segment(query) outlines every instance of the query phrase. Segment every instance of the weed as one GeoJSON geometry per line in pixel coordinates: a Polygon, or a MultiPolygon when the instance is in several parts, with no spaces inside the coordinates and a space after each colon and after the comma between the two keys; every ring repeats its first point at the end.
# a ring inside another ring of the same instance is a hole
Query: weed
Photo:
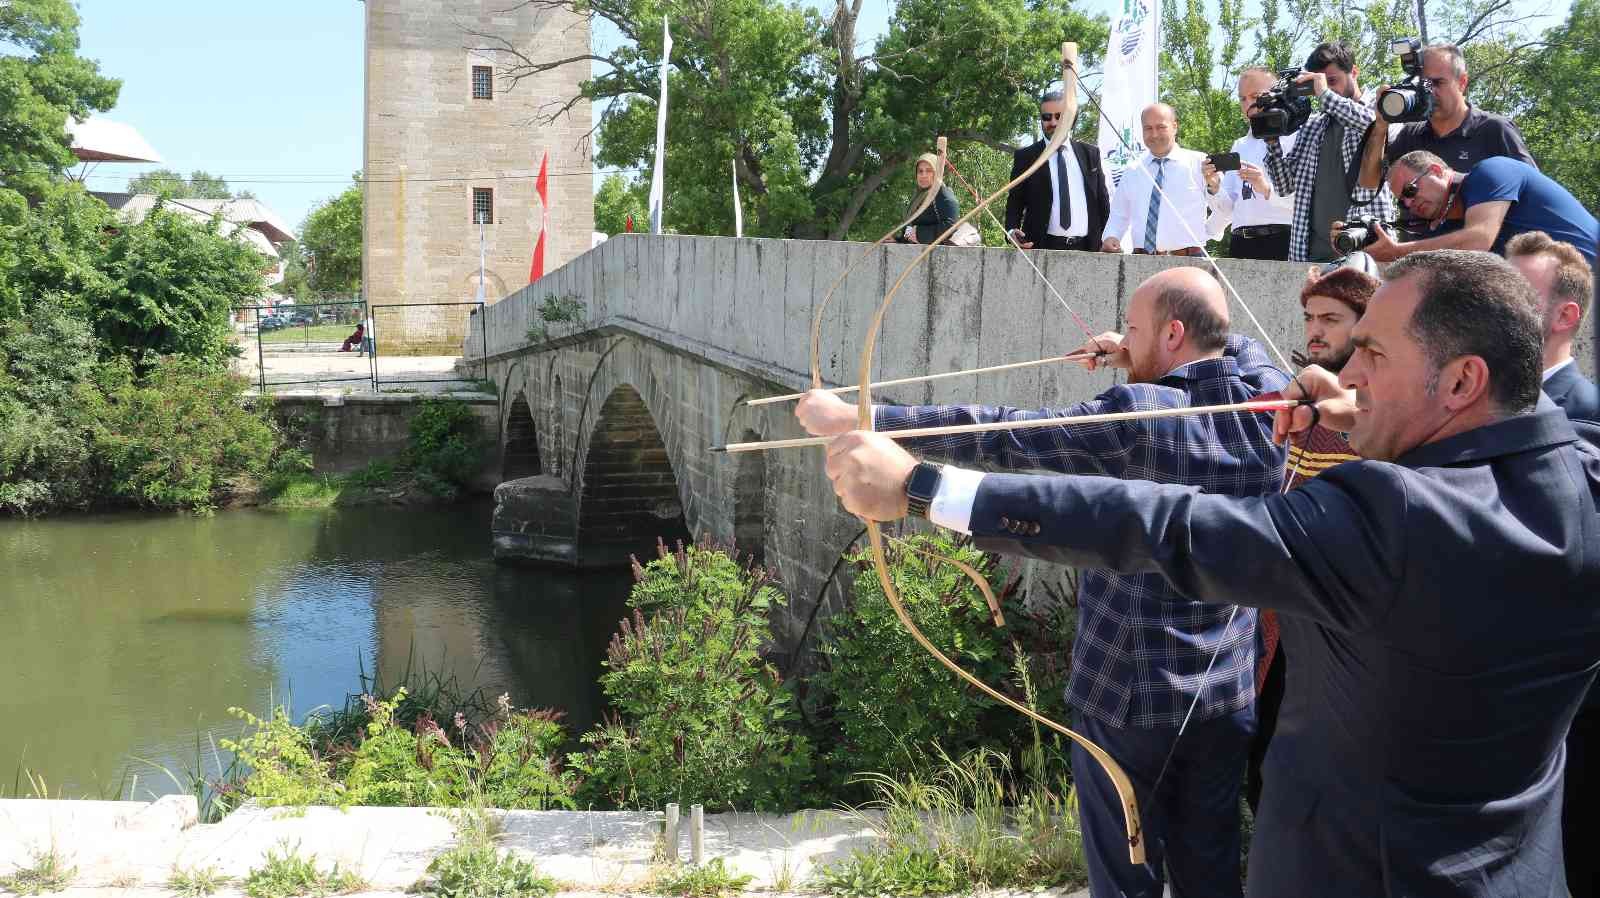
{"type": "Polygon", "coordinates": [[[138,873],[128,872],[116,876],[108,881],[111,887],[119,889],[126,889],[134,887],[138,885],[140,881],[138,873]]]}
{"type": "Polygon", "coordinates": [[[290,898],[303,895],[320,896],[349,893],[363,889],[366,884],[354,873],[341,869],[336,862],[328,872],[319,871],[314,856],[301,856],[298,843],[291,846],[286,839],[267,851],[262,866],[251,870],[244,881],[244,892],[251,898],[290,898]]]}
{"type": "Polygon", "coordinates": [[[540,344],[548,342],[551,338],[549,326],[555,323],[569,323],[581,321],[586,308],[581,297],[571,294],[560,295],[550,294],[544,298],[538,310],[539,318],[527,331],[526,338],[529,343],[540,344]]]}
{"type": "Polygon", "coordinates": [[[740,892],[753,880],[753,876],[734,873],[726,868],[721,858],[715,858],[699,866],[671,866],[661,871],[651,882],[649,888],[653,893],[691,898],[711,898],[740,892]]]}
{"type": "Polygon", "coordinates": [[[428,866],[426,876],[408,891],[435,898],[520,898],[549,895],[557,890],[558,884],[554,879],[541,873],[532,862],[500,853],[491,843],[481,842],[475,844],[463,844],[435,858],[428,866]]]}
{"type": "Polygon", "coordinates": [[[49,849],[37,849],[31,853],[31,862],[4,876],[0,876],[0,891],[6,891],[21,896],[32,896],[62,891],[69,887],[76,875],[76,868],[67,865],[65,860],[52,845],[49,849]]]}
{"type": "Polygon", "coordinates": [[[167,882],[167,888],[175,893],[181,898],[204,898],[211,895],[230,882],[230,878],[221,874],[215,867],[205,867],[183,868],[174,867],[167,882]]]}
{"type": "Polygon", "coordinates": [[[814,877],[814,886],[825,893],[850,898],[875,898],[882,895],[911,896],[948,894],[958,890],[959,875],[950,862],[936,851],[927,847],[902,844],[894,847],[858,853],[841,864],[823,868],[814,877]]]}

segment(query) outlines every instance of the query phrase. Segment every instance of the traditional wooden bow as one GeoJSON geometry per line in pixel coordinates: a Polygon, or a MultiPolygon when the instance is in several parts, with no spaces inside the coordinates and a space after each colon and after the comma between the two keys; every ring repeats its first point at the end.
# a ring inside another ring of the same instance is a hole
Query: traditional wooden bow
{"type": "MultiPolygon", "coordinates": [[[[1139,808],[1131,782],[1124,771],[1106,751],[1086,737],[998,691],[961,667],[931,643],[910,617],[896,589],[885,557],[884,537],[878,523],[869,520],[864,522],[880,584],[895,614],[916,642],[950,671],[996,701],[1069,738],[1090,753],[1112,781],[1124,808],[1130,863],[1143,864],[1145,856],[1139,808]]],[[[873,430],[871,375],[877,337],[892,301],[912,271],[931,254],[932,250],[1001,195],[1020,184],[1051,159],[1069,137],[1076,110],[1076,81],[1077,44],[1062,44],[1062,79],[1068,110],[1044,149],[1031,165],[960,218],[935,241],[931,241],[899,276],[883,299],[868,330],[859,361],[858,425],[861,430],[873,430]]],[[[814,324],[813,359],[815,386],[821,387],[818,373],[814,324]]],[[[986,590],[988,584],[973,571],[964,571],[986,590]]]]}

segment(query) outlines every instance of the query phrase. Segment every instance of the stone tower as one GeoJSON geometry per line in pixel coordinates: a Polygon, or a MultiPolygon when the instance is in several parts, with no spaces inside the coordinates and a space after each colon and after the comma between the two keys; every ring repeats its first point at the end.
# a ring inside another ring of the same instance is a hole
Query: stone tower
{"type": "Polygon", "coordinates": [[[552,125],[540,125],[541,113],[576,96],[586,68],[572,64],[510,85],[507,73],[514,59],[474,32],[499,36],[537,62],[589,53],[589,23],[571,12],[500,0],[366,0],[363,291],[372,309],[381,354],[459,354],[470,307],[421,305],[475,300],[479,276],[479,218],[485,219],[485,298],[490,304],[526,285],[542,216],[534,179],[543,153],[549,152],[550,235],[544,256],[547,272],[589,249],[593,226],[591,161],[585,137],[591,129],[591,104],[581,100],[552,125]]]}

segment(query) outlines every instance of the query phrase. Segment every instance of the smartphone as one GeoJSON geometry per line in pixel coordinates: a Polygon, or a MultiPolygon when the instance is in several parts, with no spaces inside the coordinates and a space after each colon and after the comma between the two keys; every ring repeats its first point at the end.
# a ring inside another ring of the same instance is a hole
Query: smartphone
{"type": "Polygon", "coordinates": [[[1242,165],[1239,154],[1234,152],[1211,154],[1206,158],[1218,172],[1238,171],[1242,165]]]}

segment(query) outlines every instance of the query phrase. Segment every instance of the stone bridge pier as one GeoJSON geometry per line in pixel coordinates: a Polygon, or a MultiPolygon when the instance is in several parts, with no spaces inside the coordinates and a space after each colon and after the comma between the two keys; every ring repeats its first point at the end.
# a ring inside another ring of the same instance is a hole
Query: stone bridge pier
{"type": "MultiPolygon", "coordinates": [[[[610,240],[473,317],[464,346],[467,358],[498,386],[503,447],[493,535],[496,558],[511,562],[601,567],[653,556],[655,541],[707,536],[755,558],[775,573],[791,604],[780,626],[780,653],[797,653],[814,631],[818,613],[840,599],[855,571],[845,559],[862,535],[862,524],[841,510],[828,485],[819,448],[725,455],[708,451],[725,442],[802,436],[788,403],[750,408],[744,399],[806,388],[812,311],[865,244],[627,234],[610,240]],[[546,321],[559,299],[577,301],[577,320],[546,321]]],[[[886,320],[875,363],[875,380],[1064,355],[1084,343],[1085,333],[1015,250],[1008,248],[940,248],[908,278],[886,320]]],[[[1030,255],[1079,318],[1095,331],[1118,330],[1131,292],[1150,274],[1194,259],[1039,251],[1030,255]]],[[[1068,406],[1110,386],[1111,375],[1056,365],[907,386],[874,397],[900,403],[975,402],[1029,407],[1068,406]]],[[[834,294],[821,330],[823,375],[832,385],[854,384],[860,347],[880,299],[920,249],[890,245],[873,250],[834,294]]],[[[1225,259],[1222,270],[1260,320],[1266,336],[1235,306],[1232,329],[1273,343],[1286,355],[1301,343],[1304,265],[1225,259]]],[[[1027,580],[1060,577],[1049,565],[1025,563],[1016,572],[1027,580]]]]}

